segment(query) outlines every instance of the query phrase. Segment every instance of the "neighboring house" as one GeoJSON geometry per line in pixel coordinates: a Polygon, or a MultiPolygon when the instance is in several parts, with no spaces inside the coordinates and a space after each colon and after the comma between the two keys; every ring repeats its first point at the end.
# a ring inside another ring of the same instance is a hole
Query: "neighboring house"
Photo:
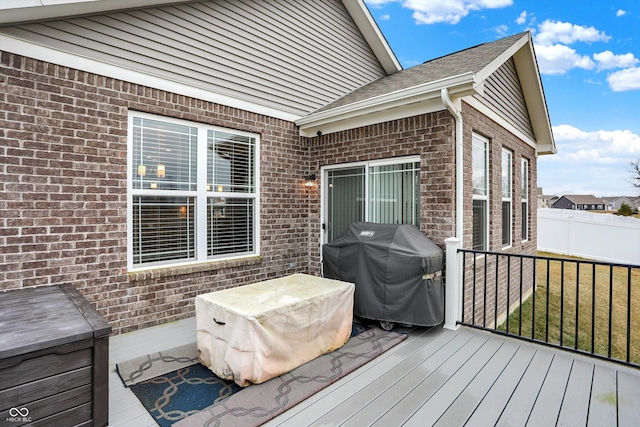
{"type": "Polygon", "coordinates": [[[607,203],[601,199],[591,195],[563,195],[551,205],[552,208],[561,209],[584,210],[605,210],[607,203]]]}
{"type": "Polygon", "coordinates": [[[604,197],[603,200],[607,202],[610,207],[610,210],[618,211],[624,203],[633,209],[638,209],[640,206],[640,197],[626,196],[620,196],[616,197],[604,197]]]}
{"type": "Polygon", "coordinates": [[[551,206],[552,201],[553,201],[557,200],[557,196],[551,195],[545,195],[543,194],[543,190],[540,186],[537,189],[537,199],[538,203],[537,207],[540,208],[550,208],[551,206]]]}
{"type": "Polygon", "coordinates": [[[602,201],[605,202],[605,210],[616,210],[615,206],[617,205],[616,201],[620,198],[618,197],[601,197],[602,201]]]}
{"type": "Polygon", "coordinates": [[[362,0],[255,1],[250,4],[231,0],[191,1],[161,0],[100,1],[60,0],[50,5],[20,7],[15,2],[0,5],[0,134],[3,168],[0,287],[4,289],[72,282],[119,333],[192,316],[194,295],[298,272],[321,274],[320,245],[335,238],[353,220],[414,224],[439,245],[456,235],[466,248],[536,254],[536,156],[556,152],[530,33],[523,33],[478,46],[402,70],[362,0]]]}

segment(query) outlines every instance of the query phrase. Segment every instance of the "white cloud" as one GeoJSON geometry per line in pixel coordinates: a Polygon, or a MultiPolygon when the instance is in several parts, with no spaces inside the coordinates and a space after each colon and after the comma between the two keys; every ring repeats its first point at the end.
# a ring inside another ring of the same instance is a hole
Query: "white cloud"
{"type": "Polygon", "coordinates": [[[573,126],[564,124],[553,127],[552,131],[557,144],[568,148],[567,153],[571,153],[578,158],[588,158],[595,162],[600,162],[599,158],[606,158],[610,156],[634,157],[640,154],[640,135],[635,134],[629,130],[615,130],[611,131],[603,130],[593,131],[589,132],[581,130],[573,126]],[[590,156],[584,156],[583,153],[596,156],[597,158],[590,156]]]}
{"type": "Polygon", "coordinates": [[[616,12],[616,16],[619,17],[626,15],[627,12],[624,10],[620,9],[616,12]]]}
{"type": "Polygon", "coordinates": [[[527,17],[527,13],[526,11],[522,11],[516,20],[515,22],[520,25],[521,25],[525,24],[527,17]]]}
{"type": "Polygon", "coordinates": [[[615,55],[609,50],[599,53],[593,55],[593,57],[598,63],[598,70],[601,70],[617,68],[629,68],[634,66],[640,62],[632,53],[630,53],[619,55],[615,55]]]}
{"type": "Polygon", "coordinates": [[[551,156],[542,156],[538,161],[538,182],[544,189],[545,194],[558,194],[567,193],[603,195],[622,195],[635,193],[633,189],[628,182],[630,177],[628,170],[629,162],[640,157],[640,136],[628,130],[607,130],[585,131],[566,124],[553,127],[553,132],[558,150],[558,154],[551,156]]]}
{"type": "Polygon", "coordinates": [[[456,24],[472,10],[477,10],[501,8],[512,5],[513,0],[452,0],[444,1],[422,0],[366,0],[367,4],[374,7],[387,3],[396,1],[401,3],[403,7],[407,8],[413,11],[413,17],[418,24],[426,24],[443,23],[456,24]]]}
{"type": "MultiPolygon", "coordinates": [[[[587,55],[579,54],[574,48],[567,46],[577,42],[591,43],[596,42],[607,42],[612,38],[594,27],[588,27],[559,21],[546,20],[538,26],[534,39],[535,49],[540,68],[541,74],[563,74],[574,68],[580,68],[590,70],[596,68],[596,63],[587,55]]],[[[635,58],[624,55],[615,55],[607,51],[593,56],[599,63],[599,69],[607,69],[621,67],[613,63],[632,63],[635,58]]]]}
{"type": "Polygon", "coordinates": [[[549,46],[545,45],[536,45],[535,50],[541,74],[563,74],[573,68],[592,69],[597,65],[587,56],[580,55],[573,49],[567,46],[559,44],[549,46]]]}
{"type": "Polygon", "coordinates": [[[388,14],[383,14],[385,15],[381,15],[379,19],[382,21],[386,21],[390,20],[390,15],[388,14]]]}
{"type": "Polygon", "coordinates": [[[612,91],[617,92],[640,89],[640,67],[633,67],[612,73],[606,78],[612,91]]]}
{"type": "Polygon", "coordinates": [[[588,27],[559,21],[545,20],[539,27],[539,31],[534,38],[535,43],[541,45],[550,46],[556,43],[569,44],[576,42],[586,42],[588,43],[600,41],[607,42],[612,38],[594,27],[588,27]]]}
{"type": "Polygon", "coordinates": [[[498,36],[503,37],[508,35],[509,27],[506,25],[503,24],[496,27],[495,28],[496,34],[497,32],[498,36]]]}

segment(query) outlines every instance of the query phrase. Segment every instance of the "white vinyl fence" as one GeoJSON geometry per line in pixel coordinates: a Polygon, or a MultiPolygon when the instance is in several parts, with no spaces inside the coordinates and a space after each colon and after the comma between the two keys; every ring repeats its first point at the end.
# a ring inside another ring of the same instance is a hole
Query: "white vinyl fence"
{"type": "Polygon", "coordinates": [[[614,263],[640,265],[640,219],[621,217],[610,214],[600,214],[573,210],[553,209],[538,209],[538,250],[560,254],[570,255],[614,263]]]}

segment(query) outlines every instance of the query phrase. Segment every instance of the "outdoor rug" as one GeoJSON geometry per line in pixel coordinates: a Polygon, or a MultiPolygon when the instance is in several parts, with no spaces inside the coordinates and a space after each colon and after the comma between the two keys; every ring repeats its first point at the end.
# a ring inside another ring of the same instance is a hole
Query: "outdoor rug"
{"type": "Polygon", "coordinates": [[[126,386],[130,388],[161,427],[174,425],[178,427],[223,426],[258,426],[287,410],[380,355],[405,339],[407,335],[354,324],[351,337],[344,346],[337,350],[319,357],[287,373],[263,383],[241,388],[232,381],[222,380],[198,362],[195,343],[118,364],[116,368],[126,386]]]}

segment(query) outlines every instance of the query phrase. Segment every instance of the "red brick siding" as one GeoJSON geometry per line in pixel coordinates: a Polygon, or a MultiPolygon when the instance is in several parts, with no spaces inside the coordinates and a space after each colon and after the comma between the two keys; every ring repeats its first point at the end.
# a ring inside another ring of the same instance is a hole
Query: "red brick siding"
{"type": "Polygon", "coordinates": [[[297,272],[306,272],[308,265],[307,243],[309,238],[307,189],[302,185],[302,176],[309,171],[308,149],[303,146],[293,123],[23,57],[4,52],[0,56],[0,176],[0,290],[67,282],[74,284],[119,333],[193,316],[193,299],[197,294],[297,272]],[[127,274],[127,221],[126,217],[127,123],[129,109],[256,133],[261,137],[261,258],[212,263],[184,268],[157,270],[136,274],[127,274]]]}
{"type": "MultiPolygon", "coordinates": [[[[489,184],[490,188],[489,213],[489,231],[490,251],[518,254],[535,255],[537,250],[536,211],[536,163],[535,150],[527,144],[489,118],[463,102],[464,129],[465,183],[470,183],[472,172],[472,133],[477,133],[489,139],[489,184]],[[501,178],[502,148],[512,151],[512,190],[513,194],[512,211],[512,247],[502,250],[501,178]],[[521,158],[526,158],[529,162],[529,239],[522,243],[521,198],[521,158]]],[[[498,262],[497,310],[498,316],[506,313],[507,299],[506,289],[507,281],[507,257],[488,256],[486,264],[486,280],[488,284],[486,295],[487,323],[493,322],[496,297],[496,262],[498,262]]],[[[484,322],[485,280],[485,259],[479,259],[476,271],[476,296],[475,305],[476,321],[484,322]]],[[[463,247],[470,248],[472,240],[472,189],[470,185],[464,185],[464,214],[465,230],[463,247]]],[[[509,303],[512,309],[520,297],[520,265],[518,260],[512,259],[509,280],[510,284],[509,303]]],[[[473,295],[472,289],[473,267],[470,257],[466,268],[465,298],[465,321],[471,322],[473,295]]],[[[532,262],[523,262],[522,273],[522,293],[525,297],[532,291],[532,262]]]]}

